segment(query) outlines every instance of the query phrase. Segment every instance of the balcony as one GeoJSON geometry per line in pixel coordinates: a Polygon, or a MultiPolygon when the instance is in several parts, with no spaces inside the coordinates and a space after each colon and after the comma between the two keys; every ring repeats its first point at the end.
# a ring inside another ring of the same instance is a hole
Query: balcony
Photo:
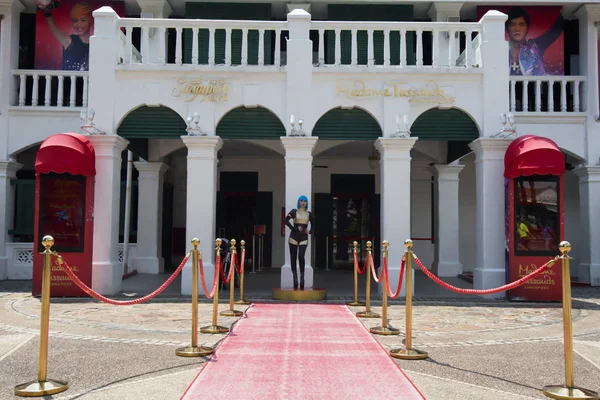
{"type": "Polygon", "coordinates": [[[510,111],[517,114],[538,115],[571,115],[583,112],[581,85],[585,84],[585,76],[510,76],[510,111]]]}

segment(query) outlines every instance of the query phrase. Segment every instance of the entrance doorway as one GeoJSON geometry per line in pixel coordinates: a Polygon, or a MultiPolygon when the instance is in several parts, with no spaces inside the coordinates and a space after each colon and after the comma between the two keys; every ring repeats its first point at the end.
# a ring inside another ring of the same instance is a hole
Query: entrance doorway
{"type": "Polygon", "coordinates": [[[262,263],[263,267],[270,267],[272,260],[272,225],[273,207],[272,192],[258,192],[258,172],[220,172],[220,190],[217,194],[216,217],[216,233],[219,238],[236,239],[238,250],[242,239],[246,242],[246,260],[256,260],[254,252],[259,252],[259,237],[255,233],[255,226],[264,225],[262,263]]]}
{"type": "Polygon", "coordinates": [[[315,193],[315,265],[323,269],[334,269],[353,270],[353,242],[357,241],[359,245],[359,259],[363,260],[366,255],[366,241],[373,241],[373,252],[374,260],[378,259],[376,255],[379,251],[380,221],[380,196],[375,193],[375,175],[349,175],[333,174],[331,178],[331,194],[315,193]]]}

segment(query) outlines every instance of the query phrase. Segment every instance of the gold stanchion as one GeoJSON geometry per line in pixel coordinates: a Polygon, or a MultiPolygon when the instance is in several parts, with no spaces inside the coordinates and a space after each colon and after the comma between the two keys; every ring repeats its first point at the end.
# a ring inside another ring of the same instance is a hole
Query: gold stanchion
{"type": "Polygon", "coordinates": [[[384,247],[383,255],[384,263],[381,272],[383,274],[382,287],[382,325],[379,327],[370,328],[370,332],[374,334],[385,335],[396,335],[400,332],[398,329],[389,327],[387,317],[387,300],[388,296],[387,289],[387,271],[383,270],[386,268],[388,257],[388,249],[389,243],[386,239],[383,242],[383,249],[384,247]]]}
{"type": "Polygon", "coordinates": [[[243,312],[234,309],[235,282],[235,267],[234,263],[237,253],[236,246],[236,239],[231,239],[231,259],[229,269],[230,267],[230,277],[229,288],[230,300],[229,304],[230,308],[226,311],[222,311],[220,314],[221,316],[232,317],[238,317],[244,314],[243,312]]]}
{"type": "Polygon", "coordinates": [[[67,390],[69,387],[67,382],[63,381],[47,379],[48,338],[49,334],[49,322],[51,279],[51,259],[52,255],[51,248],[54,243],[54,238],[48,235],[43,237],[42,243],[45,248],[43,255],[42,292],[40,327],[40,342],[38,364],[38,378],[37,380],[15,386],[14,391],[15,395],[26,397],[38,397],[56,394],[67,390]]]}
{"type": "MultiPolygon", "coordinates": [[[[249,305],[253,303],[249,301],[244,298],[244,284],[245,266],[241,264],[240,283],[240,299],[236,301],[235,300],[235,304],[242,305],[249,305]]],[[[242,259],[245,260],[245,241],[241,240],[242,259]]]]}
{"type": "Polygon", "coordinates": [[[199,266],[200,252],[198,248],[200,241],[195,237],[192,241],[193,248],[192,253],[192,329],[191,346],[184,347],[176,349],[176,355],[183,357],[198,357],[210,355],[214,352],[214,349],[210,347],[197,345],[198,340],[198,292],[199,266]]]}
{"type": "Polygon", "coordinates": [[[412,261],[413,255],[412,250],[413,244],[412,240],[408,239],[405,242],[406,252],[405,250],[406,264],[405,268],[406,306],[406,327],[405,348],[390,350],[390,355],[395,358],[410,360],[424,359],[428,358],[428,354],[426,352],[412,348],[412,261]]]}
{"type": "Polygon", "coordinates": [[[366,274],[366,296],[365,311],[359,312],[356,313],[356,316],[362,318],[379,318],[380,316],[379,314],[375,313],[370,310],[370,295],[371,273],[371,261],[372,251],[371,246],[372,248],[372,242],[368,240],[367,245],[367,252],[368,262],[366,268],[367,269],[366,274]]]}
{"type": "Polygon", "coordinates": [[[573,399],[587,399],[598,400],[598,393],[591,390],[575,387],[574,382],[573,359],[573,349],[571,297],[570,264],[570,257],[568,254],[571,249],[571,244],[566,241],[562,241],[559,246],[562,262],[562,277],[563,295],[562,299],[563,309],[564,354],[565,362],[565,385],[551,385],[543,387],[543,393],[548,397],[555,399],[568,400],[573,399]]]}
{"type": "MultiPolygon", "coordinates": [[[[225,327],[217,325],[218,311],[218,306],[219,280],[220,276],[218,270],[215,276],[215,292],[213,298],[213,312],[212,325],[201,328],[200,331],[201,333],[212,334],[224,333],[229,332],[229,329],[225,327]]],[[[219,258],[221,251],[222,239],[216,239],[216,253],[219,258]]],[[[219,268],[219,265],[215,265],[215,269],[219,268]]]]}
{"type": "MultiPolygon", "coordinates": [[[[350,306],[363,306],[366,304],[363,302],[358,300],[358,265],[354,264],[354,299],[352,302],[348,302],[347,305],[350,306]]],[[[356,240],[353,243],[353,252],[356,260],[356,256],[358,244],[356,240]]]]}

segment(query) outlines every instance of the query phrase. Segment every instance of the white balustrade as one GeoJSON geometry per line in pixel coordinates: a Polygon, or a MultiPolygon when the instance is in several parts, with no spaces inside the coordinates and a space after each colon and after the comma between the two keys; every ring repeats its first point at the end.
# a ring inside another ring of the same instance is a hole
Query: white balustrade
{"type": "Polygon", "coordinates": [[[83,107],[87,107],[88,95],[88,71],[24,70],[12,70],[13,75],[17,81],[18,98],[18,103],[12,106],[60,107],[67,107],[72,108],[83,107]]]}
{"type": "Polygon", "coordinates": [[[120,64],[130,66],[171,65],[200,65],[213,67],[222,66],[270,66],[280,68],[282,59],[280,42],[282,33],[287,27],[287,21],[254,21],[175,19],[119,18],[117,24],[120,34],[120,64]],[[134,37],[140,37],[139,51],[134,42],[134,37]],[[174,41],[166,41],[166,35],[175,35],[174,41]],[[274,37],[276,37],[274,49],[270,49],[274,37]],[[154,40],[161,45],[151,45],[154,40]],[[166,47],[163,43],[170,43],[166,47]]]}
{"type": "Polygon", "coordinates": [[[317,67],[362,66],[380,65],[386,67],[421,67],[425,66],[443,68],[481,68],[480,48],[482,23],[406,22],[371,22],[351,21],[345,22],[323,21],[312,21],[311,26],[313,37],[318,43],[317,67]]]}
{"type": "Polygon", "coordinates": [[[548,113],[552,114],[561,113],[565,113],[582,112],[581,99],[581,87],[585,82],[585,76],[555,76],[548,75],[544,76],[510,76],[510,108],[511,112],[524,113],[548,113]]]}

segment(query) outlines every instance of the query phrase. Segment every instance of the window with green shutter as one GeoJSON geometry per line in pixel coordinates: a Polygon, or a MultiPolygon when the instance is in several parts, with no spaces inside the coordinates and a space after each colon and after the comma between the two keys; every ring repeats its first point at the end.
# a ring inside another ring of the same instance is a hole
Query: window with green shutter
{"type": "Polygon", "coordinates": [[[445,109],[433,108],[419,115],[411,127],[411,136],[416,137],[420,140],[460,141],[473,141],[479,137],[479,130],[476,124],[470,116],[461,110],[455,108],[445,109]]]}
{"type": "Polygon", "coordinates": [[[348,110],[340,108],[336,108],[329,111],[318,120],[313,130],[312,136],[317,136],[321,139],[328,140],[375,140],[383,135],[379,124],[370,114],[363,110],[356,108],[348,110]]]}
{"type": "Polygon", "coordinates": [[[224,139],[263,139],[280,140],[280,137],[286,136],[286,130],[280,119],[268,109],[262,107],[248,108],[242,106],[234,109],[227,113],[219,122],[216,129],[216,135],[224,139]]]}
{"type": "MultiPolygon", "coordinates": [[[[186,128],[186,123],[182,117],[175,111],[167,107],[162,106],[158,107],[154,107],[142,106],[130,112],[123,120],[117,129],[118,135],[129,140],[136,139],[161,139],[178,138],[187,135],[186,128]]],[[[133,140],[136,144],[132,147],[143,144],[139,141],[133,140]]]]}
{"type": "MultiPolygon", "coordinates": [[[[335,21],[371,21],[388,22],[413,21],[413,5],[365,5],[329,4],[328,9],[328,20],[335,21]]],[[[357,31],[357,61],[359,65],[366,65],[368,53],[368,36],[367,31],[357,31]]],[[[400,31],[391,31],[390,36],[390,65],[400,65],[400,31]]],[[[341,64],[351,64],[351,31],[342,31],[340,39],[341,49],[341,64]]],[[[384,53],[384,36],[383,31],[375,31],[373,35],[374,49],[374,60],[376,65],[382,65],[384,53]]],[[[327,31],[326,36],[326,64],[333,64],[335,57],[335,31],[327,31]]],[[[407,65],[415,65],[415,55],[414,48],[415,36],[414,32],[407,32],[406,36],[407,58],[407,65]]]]}
{"type": "MultiPolygon", "coordinates": [[[[189,19],[244,20],[271,20],[271,4],[265,3],[256,4],[246,3],[205,3],[187,2],[185,16],[189,19]]],[[[258,65],[258,56],[259,34],[258,30],[248,30],[247,48],[248,65],[258,65]]],[[[198,33],[198,63],[203,64],[208,64],[209,34],[209,29],[200,29],[198,33]]],[[[232,30],[231,41],[231,59],[232,65],[241,65],[242,34],[242,30],[232,30]]],[[[215,29],[215,64],[225,64],[225,29],[215,29]]],[[[184,50],[183,63],[191,63],[193,42],[191,29],[185,29],[183,32],[184,50]]],[[[272,42],[273,31],[265,31],[264,45],[265,65],[273,65],[272,42]]]]}

